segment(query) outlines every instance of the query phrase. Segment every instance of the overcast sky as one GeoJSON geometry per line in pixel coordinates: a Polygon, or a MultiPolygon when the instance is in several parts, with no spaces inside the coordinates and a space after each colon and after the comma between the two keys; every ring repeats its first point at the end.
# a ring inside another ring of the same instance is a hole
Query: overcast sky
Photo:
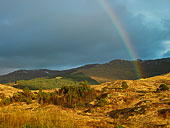
{"type": "MultiPolygon", "coordinates": [[[[41,68],[56,69],[66,69],[90,63],[104,63],[116,59],[134,59],[129,56],[128,51],[123,42],[119,34],[108,15],[105,11],[100,3],[100,0],[0,0],[0,74],[4,74],[19,69],[37,69],[41,68]]],[[[165,57],[170,57],[170,0],[105,0],[115,12],[121,24],[131,40],[131,45],[134,47],[137,58],[142,59],[153,59],[165,57]]]]}

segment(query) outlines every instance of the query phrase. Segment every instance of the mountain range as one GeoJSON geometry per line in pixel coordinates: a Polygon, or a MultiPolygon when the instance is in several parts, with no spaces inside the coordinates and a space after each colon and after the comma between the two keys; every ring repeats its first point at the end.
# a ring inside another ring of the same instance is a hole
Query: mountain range
{"type": "Polygon", "coordinates": [[[90,64],[76,68],[71,69],[67,70],[63,70],[61,71],[44,69],[34,70],[18,70],[5,75],[0,76],[0,83],[5,83],[12,82],[20,80],[28,80],[41,77],[50,77],[67,76],[67,77],[71,76],[73,77],[79,74],[86,76],[84,80],[88,77],[95,80],[100,83],[103,82],[113,81],[118,80],[134,80],[139,79],[139,75],[136,71],[136,69],[134,65],[134,63],[138,65],[139,68],[140,66],[140,78],[146,78],[155,76],[165,74],[170,72],[170,58],[161,58],[163,59],[147,60],[137,60],[133,61],[125,60],[118,60],[120,59],[110,61],[110,62],[103,64],[90,64]]]}

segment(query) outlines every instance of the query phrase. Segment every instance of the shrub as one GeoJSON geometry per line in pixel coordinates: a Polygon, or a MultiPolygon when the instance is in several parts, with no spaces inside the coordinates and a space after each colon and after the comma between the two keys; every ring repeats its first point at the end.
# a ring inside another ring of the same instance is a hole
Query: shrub
{"type": "Polygon", "coordinates": [[[122,89],[127,89],[128,87],[127,82],[123,81],[122,84],[122,89]]]}
{"type": "Polygon", "coordinates": [[[58,105],[66,107],[74,108],[76,107],[80,108],[85,107],[89,104],[88,103],[95,99],[97,95],[96,93],[97,93],[94,89],[89,87],[87,81],[80,83],[80,86],[62,86],[62,88],[54,92],[49,92],[47,93],[43,92],[41,88],[40,88],[38,93],[35,93],[38,95],[34,95],[28,87],[27,89],[27,87],[23,89],[23,92],[18,92],[13,94],[13,97],[12,97],[8,99],[4,99],[2,100],[2,104],[7,105],[14,102],[26,102],[27,104],[31,104],[32,102],[32,100],[36,99],[38,103],[43,105],[46,104],[51,104],[58,105]]]}
{"type": "Polygon", "coordinates": [[[86,80],[85,82],[81,82],[80,86],[63,86],[57,91],[49,93],[42,92],[42,89],[40,89],[38,93],[37,98],[38,103],[43,104],[51,104],[60,105],[66,107],[72,108],[79,107],[81,108],[87,106],[85,105],[91,101],[96,98],[96,91],[88,86],[86,80]]]}
{"type": "Polygon", "coordinates": [[[123,125],[119,124],[114,128],[125,128],[123,125]]]}
{"type": "Polygon", "coordinates": [[[105,88],[102,88],[102,92],[106,92],[107,91],[107,87],[103,87],[105,88]]]}
{"type": "Polygon", "coordinates": [[[91,108],[89,108],[89,109],[84,112],[86,113],[94,113],[94,110],[91,108]]]}
{"type": "Polygon", "coordinates": [[[28,123],[22,128],[34,128],[34,126],[29,123],[28,123]]]}
{"type": "Polygon", "coordinates": [[[24,87],[23,92],[20,92],[14,93],[12,97],[8,98],[3,98],[1,102],[2,105],[8,105],[15,102],[26,102],[27,104],[31,104],[32,102],[32,100],[34,97],[33,93],[27,88],[25,88],[24,87]]]}
{"type": "Polygon", "coordinates": [[[103,107],[107,104],[109,103],[105,100],[107,99],[103,99],[103,98],[99,100],[97,104],[98,107],[103,107]]]}
{"type": "Polygon", "coordinates": [[[1,105],[8,105],[12,103],[13,102],[12,98],[5,98],[1,100],[1,105]]]}
{"type": "Polygon", "coordinates": [[[92,87],[91,89],[88,85],[87,81],[83,82],[82,83],[81,81],[80,86],[64,86],[60,89],[58,93],[60,97],[61,95],[62,97],[61,96],[62,101],[60,100],[57,101],[61,103],[59,103],[57,104],[64,105],[66,107],[81,107],[81,108],[86,106],[87,103],[91,101],[95,98],[96,98],[96,93],[92,87]]]}
{"type": "Polygon", "coordinates": [[[157,92],[160,91],[164,91],[169,90],[169,88],[166,84],[162,84],[158,87],[160,88],[157,88],[157,92]]]}
{"type": "Polygon", "coordinates": [[[25,101],[27,104],[31,104],[32,102],[32,98],[33,100],[34,96],[30,89],[27,87],[23,89],[23,95],[22,93],[23,97],[25,97],[24,103],[25,101]]]}
{"type": "Polygon", "coordinates": [[[0,93],[0,98],[3,99],[5,98],[5,94],[4,93],[0,93]]]}
{"type": "Polygon", "coordinates": [[[14,93],[12,99],[16,102],[26,102],[26,97],[25,97],[23,92],[17,92],[19,93],[14,93]]]}
{"type": "Polygon", "coordinates": [[[42,88],[41,90],[40,88],[37,96],[37,100],[39,104],[56,104],[57,93],[55,92],[50,92],[52,93],[47,92],[49,93],[42,92],[42,88]]]}
{"type": "Polygon", "coordinates": [[[26,100],[26,104],[31,104],[32,102],[32,98],[30,97],[29,96],[26,100]]]}

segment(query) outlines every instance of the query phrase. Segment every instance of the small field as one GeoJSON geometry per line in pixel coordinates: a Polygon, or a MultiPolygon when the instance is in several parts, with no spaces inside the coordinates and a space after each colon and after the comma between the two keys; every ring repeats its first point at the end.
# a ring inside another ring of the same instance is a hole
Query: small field
{"type": "Polygon", "coordinates": [[[30,80],[20,80],[15,82],[9,83],[6,85],[12,86],[16,88],[23,89],[26,87],[27,87],[32,90],[39,90],[40,88],[43,89],[50,89],[61,88],[63,86],[68,86],[66,85],[73,86],[79,86],[80,82],[83,81],[87,80],[90,85],[93,85],[98,84],[97,81],[94,80],[89,77],[84,75],[85,74],[78,73],[80,74],[69,74],[61,76],[51,78],[49,77],[43,77],[30,80]]]}

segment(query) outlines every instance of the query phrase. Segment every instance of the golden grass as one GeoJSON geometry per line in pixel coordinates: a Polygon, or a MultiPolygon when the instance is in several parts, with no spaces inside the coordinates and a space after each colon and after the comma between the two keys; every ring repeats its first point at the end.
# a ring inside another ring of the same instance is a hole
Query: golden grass
{"type": "Polygon", "coordinates": [[[6,97],[13,96],[13,94],[17,92],[21,92],[22,90],[14,88],[10,86],[0,84],[0,93],[6,94],[5,95],[6,97]]]}
{"type": "Polygon", "coordinates": [[[50,108],[43,108],[43,110],[40,106],[40,108],[34,111],[30,110],[24,110],[16,109],[12,112],[10,112],[10,109],[5,108],[1,110],[0,117],[0,127],[7,128],[35,128],[33,127],[38,128],[36,127],[43,128],[69,128],[78,127],[75,125],[78,125],[76,119],[75,121],[73,113],[72,115],[71,115],[54,107],[50,108]]]}
{"type": "MultiPolygon", "coordinates": [[[[110,93],[106,98],[109,104],[104,107],[94,107],[94,113],[85,113],[83,109],[81,110],[65,108],[53,105],[42,106],[34,101],[33,104],[26,105],[26,103],[16,103],[6,106],[0,108],[0,127],[7,128],[90,128],[108,128],[114,127],[118,124],[121,124],[127,128],[142,128],[149,127],[147,128],[165,127],[170,128],[170,124],[169,111],[160,115],[159,111],[163,109],[169,109],[170,105],[170,91],[165,91],[157,93],[155,92],[157,88],[161,83],[166,83],[170,88],[170,84],[168,84],[170,74],[166,75],[146,79],[134,80],[119,80],[114,82],[110,82],[104,83],[100,85],[91,86],[98,90],[102,90],[102,88],[107,87],[107,93],[110,93]],[[145,114],[137,114],[130,116],[127,118],[123,118],[122,114],[120,114],[119,118],[114,118],[108,117],[107,113],[114,110],[119,109],[132,108],[136,106],[138,103],[139,106],[144,105],[148,106],[145,114]],[[123,81],[127,82],[129,87],[127,90],[113,89],[116,88],[121,88],[121,84],[123,81]]],[[[2,93],[6,93],[13,94],[16,90],[11,87],[6,89],[4,85],[1,91],[2,93]]],[[[92,104],[95,104],[95,100],[92,104]]],[[[46,92],[51,91],[50,89],[46,92]]]]}
{"type": "Polygon", "coordinates": [[[65,108],[53,105],[42,106],[35,103],[28,105],[24,103],[15,103],[17,104],[12,104],[7,106],[1,107],[0,108],[0,128],[110,128],[114,126],[116,126],[107,122],[104,116],[92,115],[91,116],[87,115],[83,115],[82,110],[78,110],[67,108],[65,108]]]}

